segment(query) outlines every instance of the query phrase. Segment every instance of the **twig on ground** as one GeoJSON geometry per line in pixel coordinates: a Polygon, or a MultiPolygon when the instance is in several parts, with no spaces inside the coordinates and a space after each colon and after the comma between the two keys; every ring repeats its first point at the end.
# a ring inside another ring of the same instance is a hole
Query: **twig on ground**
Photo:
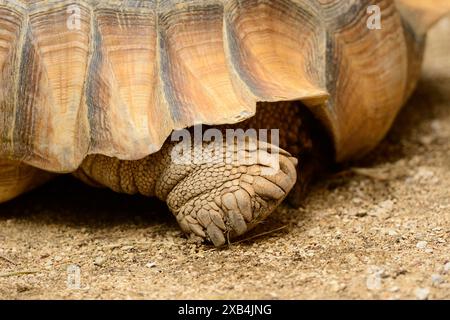
{"type": "Polygon", "coordinates": [[[37,270],[24,270],[22,271],[17,271],[9,272],[1,274],[0,273],[0,278],[5,277],[17,276],[24,275],[35,274],[41,272],[37,270]]]}
{"type": "Polygon", "coordinates": [[[0,258],[14,265],[17,265],[17,263],[6,257],[2,255],[0,255],[0,258]]]}
{"type": "Polygon", "coordinates": [[[353,173],[367,177],[373,179],[381,181],[386,181],[393,180],[401,178],[408,176],[408,172],[404,167],[398,166],[394,166],[385,167],[363,168],[358,168],[354,167],[350,169],[353,173]]]}
{"type": "Polygon", "coordinates": [[[254,235],[247,238],[245,238],[235,242],[230,243],[232,244],[236,244],[247,241],[251,240],[255,238],[267,235],[284,229],[289,225],[284,225],[284,226],[271,230],[254,235]]]}

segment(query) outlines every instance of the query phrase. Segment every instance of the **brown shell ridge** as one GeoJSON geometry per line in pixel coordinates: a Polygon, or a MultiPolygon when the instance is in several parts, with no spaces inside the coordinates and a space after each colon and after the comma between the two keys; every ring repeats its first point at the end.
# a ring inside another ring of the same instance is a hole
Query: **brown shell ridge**
{"type": "Polygon", "coordinates": [[[301,6],[293,1],[248,1],[244,2],[234,1],[229,1],[226,5],[224,37],[227,45],[226,49],[230,60],[230,65],[234,72],[246,87],[258,101],[284,101],[316,98],[320,101],[324,101],[328,96],[325,86],[323,66],[325,32],[321,22],[319,8],[314,1],[303,1],[301,6]]]}
{"type": "MultiPolygon", "coordinates": [[[[255,113],[257,101],[279,101],[309,99],[308,102],[316,104],[326,99],[328,95],[324,87],[323,75],[304,79],[302,75],[309,74],[299,68],[305,61],[277,55],[272,53],[272,57],[290,67],[283,70],[267,70],[268,63],[263,63],[258,57],[272,51],[273,47],[265,43],[258,43],[258,39],[267,36],[260,30],[246,33],[246,27],[241,25],[238,32],[232,29],[238,18],[269,8],[271,19],[273,11],[289,12],[291,8],[285,4],[293,5],[293,1],[280,1],[275,4],[271,1],[204,1],[199,5],[195,5],[195,1],[164,1],[165,5],[171,8],[167,11],[161,7],[158,15],[160,32],[158,38],[165,47],[161,54],[168,67],[162,69],[161,74],[171,76],[174,66],[166,62],[169,61],[174,63],[179,73],[186,73],[180,77],[174,77],[165,83],[166,86],[178,84],[178,88],[191,87],[186,90],[165,90],[166,96],[171,105],[170,109],[175,119],[175,129],[181,128],[198,123],[211,124],[234,123],[249,117],[255,113]],[[192,42],[200,45],[194,47],[193,54],[182,52],[177,56],[171,56],[173,44],[169,44],[171,36],[167,28],[173,24],[168,22],[174,15],[173,8],[176,8],[180,20],[185,23],[178,29],[180,34],[194,35],[192,42]],[[215,56],[218,62],[210,64],[216,72],[211,80],[201,71],[202,63],[198,62],[198,57],[202,57],[200,62],[206,62],[210,56],[215,56]],[[195,49],[202,48],[205,39],[213,40],[218,46],[205,50],[210,54],[205,57],[195,49]],[[257,39],[250,46],[235,36],[239,34],[257,39]],[[195,93],[196,96],[177,95],[173,96],[172,92],[195,93]],[[196,27],[186,19],[185,14],[189,14],[196,24],[203,27],[196,27]],[[212,89],[220,78],[222,85],[219,91],[212,89]],[[264,51],[261,55],[253,55],[251,51],[257,49],[264,51]],[[288,71],[295,68],[297,74],[293,77],[288,71]],[[288,78],[283,82],[277,81],[276,76],[288,78]],[[184,82],[191,76],[193,80],[189,85],[184,82]],[[198,102],[194,102],[197,97],[203,97],[198,102]],[[235,55],[240,55],[241,60],[237,59],[235,55]],[[248,64],[240,63],[243,59],[248,64]],[[197,81],[201,86],[195,86],[197,81]],[[265,82],[260,87],[256,85],[265,82]],[[186,120],[182,121],[182,114],[186,120]],[[194,68],[200,64],[199,69],[194,68]],[[284,90],[287,86],[290,90],[284,90]]],[[[284,42],[285,38],[279,39],[283,34],[272,32],[268,37],[279,44],[284,42]]],[[[299,39],[288,39],[287,43],[291,44],[297,50],[291,50],[297,58],[302,50],[294,45],[299,39]]],[[[319,63],[307,61],[311,65],[313,70],[322,70],[319,63]]],[[[317,52],[326,50],[322,49],[313,51],[310,57],[319,56],[317,52]]],[[[302,29],[298,28],[299,35],[302,29]]],[[[306,19],[301,20],[298,25],[306,19]]],[[[316,27],[317,23],[311,25],[316,27]]]]}
{"type": "Polygon", "coordinates": [[[328,2],[328,10],[324,10],[325,19],[328,23],[328,51],[326,64],[328,80],[327,86],[331,98],[327,103],[327,107],[322,109],[321,120],[330,127],[336,151],[336,161],[343,161],[356,156],[361,156],[373,148],[385,135],[403,103],[406,90],[407,60],[407,52],[401,19],[392,1],[378,1],[352,1],[347,4],[353,9],[339,10],[338,1],[334,1],[335,7],[328,2]],[[366,24],[368,16],[366,10],[369,4],[377,5],[381,10],[383,24],[381,30],[370,30],[366,24]]]}
{"type": "MultiPolygon", "coordinates": [[[[4,152],[3,150],[16,150],[14,135],[14,128],[16,127],[17,113],[17,109],[20,91],[21,78],[22,72],[16,73],[12,72],[13,75],[17,75],[12,82],[14,87],[12,97],[13,101],[11,105],[12,109],[11,111],[2,109],[2,115],[7,115],[9,112],[12,116],[9,121],[3,122],[2,129],[7,128],[9,140],[3,140],[2,138],[2,153],[6,154],[9,152],[4,152]],[[3,146],[3,145],[4,141],[9,145],[3,146]],[[10,126],[7,124],[10,123],[10,126]]],[[[23,52],[25,44],[26,39],[28,34],[28,28],[27,28],[29,21],[28,16],[22,10],[22,17],[24,18],[22,24],[18,39],[18,52],[23,52]]],[[[18,69],[22,71],[22,66],[23,54],[18,54],[16,64],[11,67],[18,69]]],[[[18,160],[22,161],[25,160],[25,156],[18,160]]],[[[6,81],[2,81],[3,84],[6,81]]]]}
{"type": "Polygon", "coordinates": [[[119,13],[109,8],[103,7],[96,10],[93,24],[94,34],[94,55],[91,62],[87,92],[90,128],[90,143],[89,154],[96,153],[109,155],[124,159],[138,159],[158,150],[168,133],[162,139],[155,131],[158,124],[171,120],[166,113],[162,114],[152,123],[149,115],[161,110],[161,105],[165,106],[165,100],[159,95],[160,79],[157,72],[159,57],[157,57],[156,15],[154,10],[123,10],[119,13]],[[136,34],[132,37],[133,29],[136,34]]]}
{"type": "MultiPolygon", "coordinates": [[[[319,8],[316,1],[296,2],[286,0],[275,3],[270,1],[159,1],[77,1],[78,29],[67,28],[68,10],[73,1],[50,1],[33,0],[24,2],[0,2],[0,9],[17,12],[10,24],[15,28],[4,42],[8,45],[0,59],[3,92],[0,98],[3,127],[0,132],[2,153],[5,158],[21,161],[48,171],[67,172],[75,170],[87,154],[99,153],[129,160],[139,159],[158,150],[172,131],[198,124],[221,124],[238,122],[254,115],[257,101],[282,101],[303,99],[308,105],[317,105],[329,97],[325,87],[325,75],[322,66],[325,59],[325,34],[321,24],[319,8]],[[18,91],[13,90],[5,84],[8,72],[12,74],[18,91]],[[258,19],[258,25],[251,24],[250,16],[258,19]],[[266,20],[267,16],[275,17],[272,22],[266,20]]],[[[5,16],[0,16],[0,24],[7,24],[5,16]]]]}
{"type": "Polygon", "coordinates": [[[413,85],[407,81],[407,75],[413,73],[419,63],[407,52],[415,40],[407,37],[394,1],[278,0],[132,1],[51,1],[32,0],[24,2],[1,1],[0,9],[16,14],[0,15],[0,26],[5,32],[0,35],[0,65],[1,75],[0,108],[0,143],[2,155],[49,171],[68,172],[76,169],[87,154],[99,153],[128,160],[138,159],[158,150],[172,131],[198,124],[220,124],[237,122],[253,116],[258,101],[281,101],[302,100],[326,125],[335,141],[337,161],[344,160],[367,151],[382,139],[413,85]],[[369,4],[377,4],[383,12],[383,29],[368,31],[366,9],[369,4]],[[67,29],[68,7],[75,3],[79,7],[80,29],[67,29]],[[8,79],[14,79],[19,91],[15,92],[8,79]],[[24,40],[20,40],[20,34],[30,35],[24,40]]]}
{"type": "Polygon", "coordinates": [[[159,9],[158,18],[160,48],[159,52],[161,57],[160,74],[165,76],[166,81],[163,83],[165,96],[169,104],[172,117],[174,121],[174,130],[197,124],[216,124],[239,121],[249,116],[239,118],[240,113],[247,114],[249,110],[255,109],[248,102],[246,94],[237,93],[231,82],[227,58],[224,53],[224,41],[222,32],[223,16],[223,6],[221,1],[205,1],[199,4],[192,1],[187,2],[168,1],[159,9]],[[210,69],[214,70],[214,73],[204,72],[210,69]],[[177,25],[176,20],[183,21],[177,25]]]}
{"type": "Polygon", "coordinates": [[[83,100],[84,90],[91,42],[89,34],[91,19],[91,9],[82,2],[77,5],[80,11],[80,31],[69,30],[67,26],[67,18],[64,14],[67,10],[64,2],[59,2],[50,7],[43,4],[31,3],[28,9],[29,23],[27,27],[27,37],[23,47],[27,49],[22,51],[22,61],[26,61],[21,70],[21,86],[23,90],[19,95],[19,101],[16,116],[21,122],[14,127],[17,136],[15,140],[25,149],[15,152],[25,157],[24,162],[40,168],[58,171],[68,171],[67,164],[82,161],[84,156],[83,151],[87,150],[87,133],[80,130],[85,126],[85,122],[80,121],[80,112],[85,111],[83,100]],[[49,19],[52,23],[46,23],[49,19]]]}

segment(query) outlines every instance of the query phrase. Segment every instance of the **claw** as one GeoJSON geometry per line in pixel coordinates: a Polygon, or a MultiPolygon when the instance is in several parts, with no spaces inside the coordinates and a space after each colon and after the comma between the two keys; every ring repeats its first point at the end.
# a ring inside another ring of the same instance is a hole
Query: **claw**
{"type": "Polygon", "coordinates": [[[238,204],[239,210],[243,217],[244,217],[245,221],[250,222],[252,219],[252,215],[251,200],[250,196],[245,190],[241,189],[238,189],[234,194],[238,204]]]}
{"type": "Polygon", "coordinates": [[[207,233],[210,239],[216,247],[223,246],[221,245],[225,244],[225,238],[222,231],[213,223],[212,223],[210,224],[209,224],[206,230],[207,230],[207,233]]]}
{"type": "Polygon", "coordinates": [[[255,176],[254,181],[253,187],[256,193],[262,197],[276,200],[280,199],[285,196],[285,192],[279,187],[275,184],[264,178],[260,176],[255,176]]]}
{"type": "Polygon", "coordinates": [[[238,236],[244,234],[247,230],[247,225],[242,215],[235,211],[229,209],[228,213],[228,217],[230,225],[232,228],[236,236],[238,236]]]}

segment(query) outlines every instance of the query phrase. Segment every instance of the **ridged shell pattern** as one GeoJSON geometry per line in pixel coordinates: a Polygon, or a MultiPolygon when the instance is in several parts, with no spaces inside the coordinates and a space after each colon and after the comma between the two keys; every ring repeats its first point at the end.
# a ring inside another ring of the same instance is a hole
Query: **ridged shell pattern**
{"type": "Polygon", "coordinates": [[[173,130],[201,123],[214,124],[234,123],[254,115],[258,101],[281,101],[302,100],[324,123],[334,138],[337,158],[343,160],[370,149],[383,137],[405,99],[408,85],[408,54],[404,26],[393,1],[346,0],[225,0],[183,1],[171,0],[149,1],[0,1],[0,153],[2,158],[21,161],[49,171],[66,172],[75,170],[87,154],[98,153],[130,160],[141,158],[158,150],[173,130]],[[383,12],[382,30],[367,29],[367,6],[377,4],[383,12]]]}

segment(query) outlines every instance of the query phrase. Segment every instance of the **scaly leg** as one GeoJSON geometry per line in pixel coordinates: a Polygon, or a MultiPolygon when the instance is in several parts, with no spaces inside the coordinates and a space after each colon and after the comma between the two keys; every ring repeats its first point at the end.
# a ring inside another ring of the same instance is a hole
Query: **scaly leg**
{"type": "Polygon", "coordinates": [[[171,154],[176,144],[168,141],[160,151],[141,160],[133,161],[124,161],[99,155],[94,155],[87,157],[75,175],[91,185],[106,186],[118,192],[123,192],[131,194],[138,193],[148,196],[155,196],[167,202],[170,209],[176,217],[181,227],[186,233],[212,241],[217,246],[223,245],[228,237],[234,237],[244,233],[270,214],[286,196],[298,180],[294,190],[290,196],[290,202],[298,205],[305,193],[307,185],[316,172],[320,172],[322,167],[328,163],[332,157],[326,151],[329,147],[326,143],[327,138],[320,135],[317,123],[308,110],[299,103],[291,102],[274,104],[264,103],[259,105],[257,115],[246,121],[220,128],[249,129],[279,129],[279,145],[290,152],[290,154],[273,146],[251,149],[246,145],[239,146],[247,156],[259,153],[258,161],[250,164],[222,161],[227,151],[223,140],[216,146],[220,149],[215,158],[182,164],[173,161],[171,154]],[[267,161],[271,154],[272,150],[279,150],[279,168],[273,175],[266,175],[267,161]],[[295,169],[297,161],[295,157],[299,159],[299,165],[295,169]]]}
{"type": "MultiPolygon", "coordinates": [[[[263,147],[249,148],[247,144],[235,142],[232,147],[235,152],[229,152],[231,146],[224,143],[212,142],[208,146],[215,150],[208,159],[195,159],[199,154],[192,152],[192,159],[186,163],[177,163],[173,158],[175,143],[167,142],[160,151],[141,160],[125,161],[100,155],[92,155],[86,158],[76,175],[87,183],[104,185],[118,192],[123,192],[131,194],[138,193],[149,196],[156,196],[166,202],[184,232],[211,241],[217,246],[223,245],[227,238],[232,238],[243,234],[269,215],[286,196],[296,182],[296,160],[286,152],[268,144],[263,144],[263,147]],[[274,171],[268,169],[268,160],[275,155],[274,150],[278,151],[279,167],[274,171]],[[236,158],[238,151],[242,159],[253,159],[245,163],[236,158]]],[[[194,151],[194,144],[190,150],[194,151]]]]}

